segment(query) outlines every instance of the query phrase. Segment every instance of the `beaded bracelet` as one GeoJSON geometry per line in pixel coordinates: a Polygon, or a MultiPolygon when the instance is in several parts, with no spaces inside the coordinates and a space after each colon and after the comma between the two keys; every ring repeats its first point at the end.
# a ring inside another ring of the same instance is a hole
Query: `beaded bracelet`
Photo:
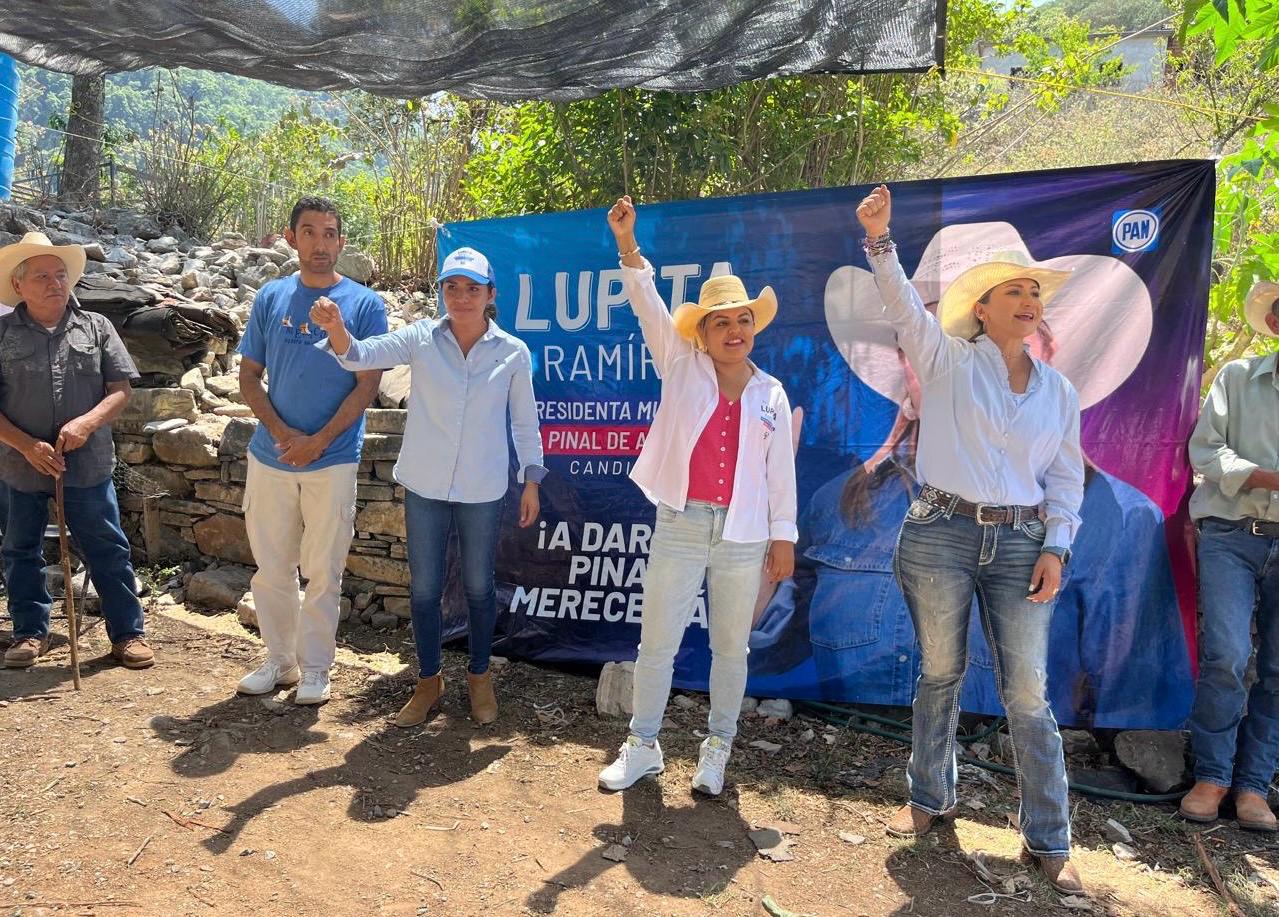
{"type": "Polygon", "coordinates": [[[885,232],[872,238],[868,236],[863,240],[863,248],[868,256],[876,256],[895,251],[895,243],[892,238],[890,232],[886,231],[885,232]]]}

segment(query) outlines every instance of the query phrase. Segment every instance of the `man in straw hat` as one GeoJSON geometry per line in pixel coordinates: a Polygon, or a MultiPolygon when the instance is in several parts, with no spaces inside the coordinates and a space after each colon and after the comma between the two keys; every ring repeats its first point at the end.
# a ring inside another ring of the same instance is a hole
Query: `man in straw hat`
{"type": "Polygon", "coordinates": [[[154,655],[144,639],[144,614],[136,593],[129,543],[122,530],[112,476],[115,458],[110,424],[126,406],[137,370],[115,329],[104,316],[81,311],[71,292],[84,271],[86,256],[80,245],[54,246],[44,234],[32,231],[19,242],[0,249],[0,302],[14,310],[0,317],[0,478],[9,489],[10,505],[2,549],[14,638],[3,659],[6,667],[29,667],[48,650],[52,600],[46,587],[42,544],[55,477],[64,481],[66,520],[100,596],[113,657],[128,669],[153,665],[154,655]]]}
{"type": "MultiPolygon", "coordinates": [[[[1213,822],[1225,797],[1233,791],[1235,812],[1240,828],[1273,833],[1279,826],[1266,801],[1269,785],[1279,763],[1279,564],[1274,563],[1279,554],[1279,380],[1275,353],[1230,362],[1220,369],[1206,398],[1189,446],[1190,463],[1204,477],[1190,500],[1190,511],[1199,528],[1198,560],[1202,622],[1199,646],[1200,670],[1190,727],[1196,786],[1181,800],[1181,816],[1196,822],[1213,822]],[[1252,630],[1255,611],[1257,636],[1256,681],[1249,694],[1245,688],[1246,671],[1253,648],[1252,630]]],[[[1264,281],[1254,285],[1245,300],[1244,315],[1250,326],[1262,337],[1279,337],[1279,283],[1264,281]]]]}

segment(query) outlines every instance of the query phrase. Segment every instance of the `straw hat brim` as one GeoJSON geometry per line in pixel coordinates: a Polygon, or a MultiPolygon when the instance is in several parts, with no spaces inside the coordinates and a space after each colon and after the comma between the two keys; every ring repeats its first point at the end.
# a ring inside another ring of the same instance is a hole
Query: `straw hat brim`
{"type": "Polygon", "coordinates": [[[1244,310],[1244,315],[1249,325],[1260,334],[1269,337],[1276,337],[1275,332],[1271,331],[1265,321],[1266,315],[1270,313],[1276,300],[1279,300],[1279,283],[1268,281],[1261,281],[1253,285],[1245,299],[1244,310]]]}
{"type": "Polygon", "coordinates": [[[981,326],[975,314],[975,307],[980,297],[997,286],[1012,280],[1029,279],[1037,282],[1040,290],[1040,302],[1045,305],[1070,277],[1070,272],[1003,261],[994,261],[974,266],[963,272],[950,284],[942,295],[938,308],[938,317],[944,331],[952,336],[969,339],[978,333],[981,326]]]}
{"type": "MultiPolygon", "coordinates": [[[[1149,290],[1134,270],[1118,258],[1098,255],[1070,255],[1043,260],[1038,265],[1067,272],[1070,278],[1044,306],[1044,319],[1051,328],[1056,349],[1050,363],[1076,387],[1082,410],[1099,403],[1120,387],[1135,371],[1147,349],[1153,329],[1153,313],[1149,290]]],[[[858,379],[879,394],[899,405],[906,403],[907,387],[895,331],[885,317],[882,300],[872,273],[848,265],[832,273],[825,291],[825,315],[832,342],[858,379]]],[[[935,283],[910,280],[925,302],[938,295],[935,283]]]]}
{"type": "Polygon", "coordinates": [[[74,287],[83,275],[86,264],[86,255],[82,246],[73,244],[65,245],[52,245],[43,234],[29,233],[20,241],[0,249],[0,303],[15,308],[23,298],[15,289],[11,281],[14,270],[24,261],[34,257],[53,255],[59,257],[67,267],[70,287],[74,287]],[[33,236],[38,236],[45,241],[28,241],[33,236]]]}
{"type": "Polygon", "coordinates": [[[695,303],[685,303],[679,306],[673,314],[672,318],[676,332],[685,340],[691,341],[695,339],[699,324],[707,316],[715,312],[743,308],[750,308],[754,317],[754,329],[757,334],[763,331],[776,317],[778,309],[777,297],[771,286],[765,286],[754,299],[723,303],[708,307],[695,303]]]}

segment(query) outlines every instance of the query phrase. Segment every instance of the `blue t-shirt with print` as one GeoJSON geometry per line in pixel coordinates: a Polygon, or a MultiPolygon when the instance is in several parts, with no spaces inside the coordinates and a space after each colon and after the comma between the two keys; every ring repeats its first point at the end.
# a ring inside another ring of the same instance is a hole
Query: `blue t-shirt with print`
{"type": "MultiPolygon", "coordinates": [[[[314,288],[303,285],[298,274],[266,284],[256,296],[248,325],[239,346],[239,353],[265,366],[271,405],[287,425],[309,435],[317,432],[329,421],[355,386],[355,374],[342,368],[329,352],[313,345],[325,339],[324,331],[309,321],[310,308],[321,295],[335,301],[352,336],[362,339],[388,331],[384,301],[370,289],[345,277],[331,287],[314,288]]],[[[364,434],[363,415],[359,421],[338,435],[315,462],[300,468],[279,462],[279,451],[265,425],[259,424],[248,449],[262,463],[283,471],[307,471],[359,461],[364,434]]]]}

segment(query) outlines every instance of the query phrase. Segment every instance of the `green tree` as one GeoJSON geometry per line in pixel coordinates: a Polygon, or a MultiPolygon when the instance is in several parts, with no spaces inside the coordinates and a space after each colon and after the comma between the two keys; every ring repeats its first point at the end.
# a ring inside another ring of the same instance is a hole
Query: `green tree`
{"type": "MultiPolygon", "coordinates": [[[[1226,74],[1233,89],[1224,102],[1233,112],[1221,122],[1225,142],[1239,140],[1219,162],[1214,255],[1214,281],[1211,291],[1204,385],[1209,384],[1218,366],[1251,350],[1266,351],[1278,349],[1273,338],[1257,339],[1238,312],[1248,289],[1258,278],[1279,279],[1279,104],[1275,104],[1279,82],[1279,0],[1203,0],[1187,0],[1182,29],[1190,39],[1200,38],[1212,50],[1211,61],[1199,60],[1198,65],[1215,77],[1226,74]]],[[[1222,94],[1214,93],[1210,99],[1215,102],[1222,94]]],[[[1210,79],[1205,85],[1210,89],[1216,84],[1210,79]]]]}
{"type": "Polygon", "coordinates": [[[1006,107],[1013,96],[1005,83],[974,75],[984,47],[1021,54],[1027,58],[1026,74],[1044,81],[1020,93],[1034,105],[1052,108],[1076,86],[1105,84],[1117,77],[1118,67],[1098,67],[1089,56],[1100,46],[1088,36],[1088,27],[1063,18],[1054,19],[1053,33],[1041,36],[1030,29],[1030,7],[1024,0],[1007,10],[995,0],[953,0],[948,13],[947,79],[938,72],[920,75],[812,76],[765,79],[700,94],[615,90],[592,99],[567,103],[531,102],[504,109],[493,128],[483,132],[467,174],[467,189],[481,213],[505,214],[600,206],[625,192],[647,201],[852,184],[896,177],[940,147],[952,145],[966,126],[1006,107]]]}

